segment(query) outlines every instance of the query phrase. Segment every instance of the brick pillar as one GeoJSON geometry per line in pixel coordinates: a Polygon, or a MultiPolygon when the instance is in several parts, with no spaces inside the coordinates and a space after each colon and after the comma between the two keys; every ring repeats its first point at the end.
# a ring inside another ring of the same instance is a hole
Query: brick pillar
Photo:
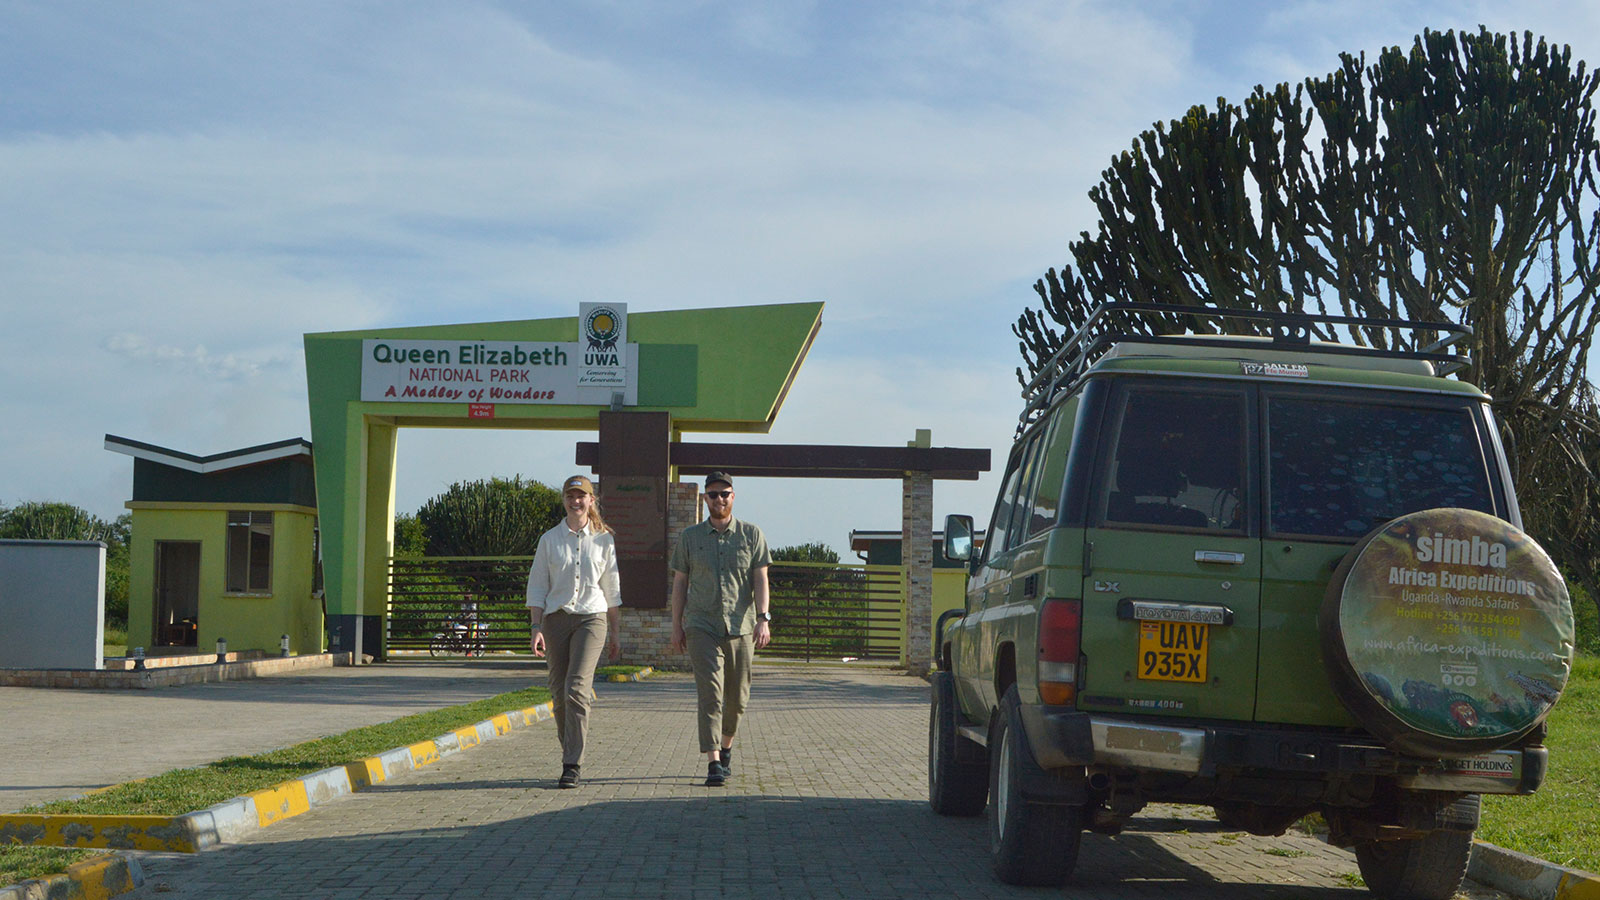
{"type": "MultiPolygon", "coordinates": [[[[662,608],[623,608],[621,612],[623,655],[622,662],[627,664],[655,666],[687,666],[687,656],[670,652],[671,622],[670,598],[671,574],[670,566],[665,577],[670,604],[662,608]]],[[[667,524],[668,538],[667,557],[669,561],[682,531],[702,518],[698,485],[691,482],[667,482],[667,524]]]]}
{"type": "MultiPolygon", "coordinates": [[[[902,564],[907,567],[907,613],[906,646],[901,654],[909,673],[921,677],[931,670],[932,618],[932,474],[927,472],[907,472],[903,479],[902,502],[902,564]]],[[[931,446],[930,436],[926,430],[919,430],[913,446],[931,446]]]]}

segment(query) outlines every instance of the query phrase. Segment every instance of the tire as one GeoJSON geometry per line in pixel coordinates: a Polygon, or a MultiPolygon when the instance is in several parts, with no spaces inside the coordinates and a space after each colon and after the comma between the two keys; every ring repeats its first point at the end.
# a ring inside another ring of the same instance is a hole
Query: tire
{"type": "Polygon", "coordinates": [[[1383,900],[1448,900],[1456,894],[1465,876],[1472,848],[1473,834],[1468,831],[1434,831],[1422,837],[1408,840],[1358,843],[1354,849],[1360,873],[1372,893],[1383,900]]]}
{"type": "Polygon", "coordinates": [[[431,656],[438,657],[445,656],[450,653],[450,642],[448,636],[444,634],[435,634],[430,642],[429,650],[431,656]]]}
{"type": "Polygon", "coordinates": [[[929,804],[934,813],[945,816],[973,817],[981,814],[986,806],[989,776],[986,765],[961,761],[961,750],[983,752],[958,733],[956,728],[958,714],[952,675],[946,672],[937,672],[932,675],[929,732],[928,767],[929,804]]]}
{"type": "Polygon", "coordinates": [[[1007,692],[993,724],[989,750],[989,829],[993,870],[998,879],[1010,885],[1053,886],[1066,882],[1076,864],[1082,832],[1082,810],[1080,806],[1042,804],[1028,801],[1020,790],[1025,766],[1032,765],[1031,754],[1025,750],[1026,735],[1021,734],[1018,695],[1014,685],[1007,692]]]}
{"type": "Polygon", "coordinates": [[[1564,580],[1544,550],[1520,529],[1491,515],[1466,509],[1432,509],[1401,516],[1370,532],[1343,558],[1329,582],[1319,614],[1320,647],[1332,689],[1354,719],[1396,752],[1430,758],[1470,755],[1513,745],[1540,726],[1565,684],[1572,656],[1573,618],[1564,580]]]}

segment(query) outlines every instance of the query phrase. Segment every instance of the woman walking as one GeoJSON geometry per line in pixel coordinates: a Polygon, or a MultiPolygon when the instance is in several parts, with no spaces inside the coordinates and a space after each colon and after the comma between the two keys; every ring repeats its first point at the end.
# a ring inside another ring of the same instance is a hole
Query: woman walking
{"type": "Polygon", "coordinates": [[[535,656],[548,656],[548,682],[563,766],[558,784],[562,788],[577,788],[583,763],[594,672],[604,646],[613,660],[620,656],[620,591],[614,539],[598,510],[593,483],[583,475],[568,477],[563,488],[564,520],[542,535],[529,574],[526,594],[532,628],[531,649],[535,656]]]}

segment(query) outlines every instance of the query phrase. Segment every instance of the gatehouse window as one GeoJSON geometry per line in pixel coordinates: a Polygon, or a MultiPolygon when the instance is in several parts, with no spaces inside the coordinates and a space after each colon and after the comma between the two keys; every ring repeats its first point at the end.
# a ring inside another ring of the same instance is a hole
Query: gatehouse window
{"type": "Polygon", "coordinates": [[[269,511],[229,511],[228,516],[226,590],[231,593],[271,593],[273,514],[269,511]]]}

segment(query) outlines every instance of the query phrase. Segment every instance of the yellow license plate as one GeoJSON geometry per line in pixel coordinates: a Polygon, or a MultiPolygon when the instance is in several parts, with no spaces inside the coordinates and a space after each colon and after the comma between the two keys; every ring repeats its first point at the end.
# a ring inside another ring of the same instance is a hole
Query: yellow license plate
{"type": "Polygon", "coordinates": [[[1207,663],[1209,647],[1209,625],[1192,623],[1140,621],[1138,675],[1139,679],[1184,682],[1205,682],[1207,678],[1207,663]]]}

